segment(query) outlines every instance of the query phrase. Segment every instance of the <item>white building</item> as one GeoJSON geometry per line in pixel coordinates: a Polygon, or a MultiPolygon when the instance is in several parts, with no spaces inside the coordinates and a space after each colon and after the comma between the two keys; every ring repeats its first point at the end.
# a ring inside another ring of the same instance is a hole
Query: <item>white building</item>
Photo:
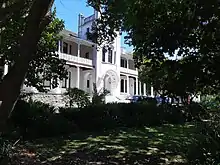
{"type": "MultiPolygon", "coordinates": [[[[76,87],[85,91],[92,94],[93,90],[93,83],[97,83],[96,84],[98,90],[106,89],[110,91],[109,95],[106,99],[107,102],[115,102],[123,100],[130,95],[147,95],[147,89],[145,84],[141,84],[138,79],[138,70],[135,68],[133,59],[132,54],[126,53],[122,47],[121,49],[121,36],[119,35],[115,38],[114,43],[108,49],[104,48],[98,49],[97,48],[96,44],[87,40],[87,32],[90,31],[93,23],[98,17],[98,13],[94,11],[94,14],[88,17],[84,17],[83,15],[79,15],[78,34],[72,32],[64,29],[61,33],[63,37],[63,40],[59,42],[58,50],[59,58],[66,60],[66,68],[68,72],[68,79],[62,80],[57,88],[51,89],[49,93],[45,94],[39,93],[35,88],[25,87],[25,89],[34,92],[37,96],[36,98],[42,101],[49,102],[53,96],[56,104],[60,98],[56,98],[64,93],[66,90],[66,88],[72,88],[76,87]]],[[[46,82],[45,85],[49,88],[51,88],[50,82],[46,82]]],[[[152,95],[152,88],[151,93],[152,95]]]]}

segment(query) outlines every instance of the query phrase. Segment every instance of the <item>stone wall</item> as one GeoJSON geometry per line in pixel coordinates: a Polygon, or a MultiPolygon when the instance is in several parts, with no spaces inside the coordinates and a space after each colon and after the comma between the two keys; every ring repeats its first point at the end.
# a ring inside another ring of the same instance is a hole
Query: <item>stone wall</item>
{"type": "Polygon", "coordinates": [[[50,94],[40,93],[36,93],[38,94],[34,94],[30,96],[33,101],[39,101],[44,103],[49,104],[55,107],[64,107],[65,105],[64,98],[63,100],[63,95],[59,94],[50,94]]]}

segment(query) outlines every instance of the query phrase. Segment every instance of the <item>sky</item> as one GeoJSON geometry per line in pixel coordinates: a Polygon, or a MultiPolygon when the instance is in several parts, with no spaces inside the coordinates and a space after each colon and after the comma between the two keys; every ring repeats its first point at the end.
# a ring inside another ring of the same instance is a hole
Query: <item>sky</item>
{"type": "MultiPolygon", "coordinates": [[[[78,16],[80,13],[84,15],[86,17],[92,15],[94,12],[92,7],[87,6],[86,0],[55,0],[55,2],[54,6],[56,7],[57,11],[57,17],[64,20],[65,24],[65,28],[72,31],[77,33],[78,31],[78,16]]],[[[124,40],[122,36],[122,40],[121,42],[123,47],[125,47],[127,51],[131,51],[133,49],[124,43],[124,40]]]]}

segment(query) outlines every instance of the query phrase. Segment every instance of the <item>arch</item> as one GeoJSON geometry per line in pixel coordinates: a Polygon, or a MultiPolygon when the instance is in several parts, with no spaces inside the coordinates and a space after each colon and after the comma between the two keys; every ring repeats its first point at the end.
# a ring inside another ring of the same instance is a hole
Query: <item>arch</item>
{"type": "Polygon", "coordinates": [[[111,94],[113,94],[113,92],[117,87],[119,82],[119,78],[116,72],[112,70],[109,70],[105,73],[104,78],[104,88],[110,91],[111,94]]]}
{"type": "Polygon", "coordinates": [[[84,83],[83,87],[84,85],[84,90],[89,93],[92,93],[93,87],[93,80],[92,73],[90,72],[88,72],[84,74],[84,83]],[[88,86],[89,84],[89,88],[88,86]]]}

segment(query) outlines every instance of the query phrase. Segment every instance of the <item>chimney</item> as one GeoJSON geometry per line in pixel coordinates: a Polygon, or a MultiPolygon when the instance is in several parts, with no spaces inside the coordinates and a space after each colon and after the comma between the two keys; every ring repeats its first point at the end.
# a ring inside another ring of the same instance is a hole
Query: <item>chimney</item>
{"type": "Polygon", "coordinates": [[[78,37],[81,37],[82,33],[81,35],[82,31],[82,26],[84,23],[84,16],[81,14],[79,14],[78,17],[78,37]]]}

